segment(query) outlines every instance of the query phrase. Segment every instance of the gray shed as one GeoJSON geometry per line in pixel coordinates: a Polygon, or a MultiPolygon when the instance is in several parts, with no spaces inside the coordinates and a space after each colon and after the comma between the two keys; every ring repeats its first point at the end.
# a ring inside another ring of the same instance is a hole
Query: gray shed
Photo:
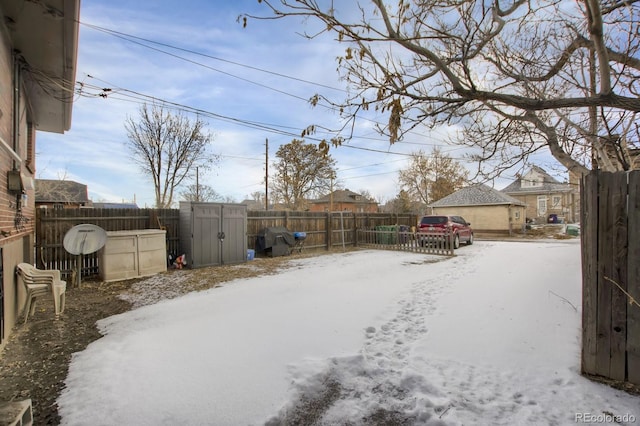
{"type": "Polygon", "coordinates": [[[226,264],[240,263],[247,261],[247,205],[198,202],[180,202],[180,244],[182,252],[177,254],[186,254],[187,264],[194,268],[226,264]]]}

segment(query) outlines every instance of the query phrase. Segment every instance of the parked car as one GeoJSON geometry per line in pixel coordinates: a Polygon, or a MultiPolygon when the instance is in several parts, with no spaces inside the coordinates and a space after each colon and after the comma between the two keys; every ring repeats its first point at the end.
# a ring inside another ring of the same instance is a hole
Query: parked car
{"type": "MultiPolygon", "coordinates": [[[[419,223],[418,232],[427,234],[444,234],[448,231],[452,233],[452,238],[453,248],[458,249],[462,240],[468,245],[473,244],[473,231],[469,223],[462,216],[442,215],[429,215],[422,217],[419,223]]],[[[426,241],[426,238],[421,240],[422,242],[426,241]]],[[[433,238],[431,235],[429,238],[433,238]]]]}

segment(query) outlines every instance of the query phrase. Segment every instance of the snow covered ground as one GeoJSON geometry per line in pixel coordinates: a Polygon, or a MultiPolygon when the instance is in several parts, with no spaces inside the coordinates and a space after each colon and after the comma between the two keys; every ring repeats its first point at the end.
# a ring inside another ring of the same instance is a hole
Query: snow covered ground
{"type": "Polygon", "coordinates": [[[222,287],[147,306],[98,322],[104,337],[73,357],[63,393],[58,400],[63,425],[175,425],[334,424],[502,425],[640,424],[640,398],[580,377],[580,249],[578,240],[535,242],[481,242],[459,249],[454,259],[388,251],[362,251],[293,260],[295,266],[276,275],[230,282],[222,287]]]}

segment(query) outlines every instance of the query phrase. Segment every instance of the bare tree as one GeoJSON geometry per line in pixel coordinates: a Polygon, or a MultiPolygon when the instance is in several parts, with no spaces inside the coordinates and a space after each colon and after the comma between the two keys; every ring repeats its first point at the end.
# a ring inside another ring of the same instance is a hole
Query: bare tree
{"type": "Polygon", "coordinates": [[[265,204],[267,203],[265,192],[261,191],[255,191],[250,194],[251,199],[254,203],[258,204],[263,207],[261,208],[267,210],[268,208],[269,207],[265,204]]]}
{"type": "Polygon", "coordinates": [[[189,184],[184,191],[180,192],[181,199],[185,201],[200,202],[209,202],[222,201],[223,197],[212,188],[211,186],[202,184],[189,184]]]}
{"type": "Polygon", "coordinates": [[[217,161],[217,157],[207,151],[213,137],[205,131],[205,122],[198,118],[192,121],[180,113],[173,113],[161,106],[155,105],[149,107],[145,104],[139,109],[140,116],[137,122],[129,116],[124,124],[129,137],[128,146],[132,159],[139,165],[143,173],[151,177],[155,190],[156,208],[166,208],[172,206],[174,191],[186,178],[191,177],[197,167],[207,168],[217,161]]]}
{"type": "Polygon", "coordinates": [[[399,171],[399,182],[401,186],[407,193],[412,201],[416,201],[425,206],[456,191],[464,186],[468,181],[468,171],[450,157],[442,152],[439,148],[435,147],[429,155],[421,151],[413,153],[410,163],[407,168],[399,171]]]}
{"type": "Polygon", "coordinates": [[[357,191],[355,191],[359,194],[365,199],[378,202],[368,189],[361,189],[357,191]]]}
{"type": "MultiPolygon", "coordinates": [[[[489,178],[517,164],[524,164],[530,155],[545,148],[570,171],[582,174],[592,167],[611,170],[633,168],[633,151],[640,147],[637,116],[640,111],[640,66],[638,34],[640,30],[640,6],[638,1],[597,0],[553,1],[403,0],[392,2],[377,0],[357,2],[357,10],[349,10],[350,3],[340,3],[335,10],[333,1],[303,0],[262,0],[270,12],[269,16],[244,16],[244,23],[249,18],[274,19],[292,16],[321,21],[323,32],[334,32],[338,41],[346,44],[345,54],[339,60],[340,74],[351,87],[345,100],[334,101],[319,94],[312,97],[312,105],[324,102],[338,109],[346,117],[344,129],[353,129],[352,121],[362,112],[371,109],[389,114],[388,122],[378,128],[393,144],[417,126],[458,125],[462,130],[455,142],[473,147],[473,160],[478,160],[479,172],[489,178]]],[[[347,132],[322,143],[321,147],[328,150],[330,145],[337,146],[353,135],[347,132]]],[[[306,34],[311,39],[319,34],[306,34]]]]}
{"type": "Polygon", "coordinates": [[[400,190],[396,197],[388,202],[386,208],[387,212],[393,213],[395,214],[412,213],[420,214],[423,210],[423,204],[414,200],[406,190],[400,190]]]}
{"type": "Polygon", "coordinates": [[[276,171],[272,183],[272,193],[274,198],[282,202],[288,209],[303,209],[307,198],[325,193],[331,190],[333,180],[336,178],[335,161],[329,154],[323,155],[314,144],[307,144],[302,140],[294,139],[289,144],[281,145],[276,154],[278,160],[274,165],[276,171]]]}

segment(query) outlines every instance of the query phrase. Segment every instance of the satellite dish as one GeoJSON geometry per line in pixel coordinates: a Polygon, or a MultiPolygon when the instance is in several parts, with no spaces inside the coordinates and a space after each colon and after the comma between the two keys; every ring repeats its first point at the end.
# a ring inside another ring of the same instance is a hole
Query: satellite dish
{"type": "Polygon", "coordinates": [[[88,224],[81,224],[73,227],[64,235],[63,245],[66,251],[74,255],[82,255],[94,253],[100,249],[106,244],[107,236],[105,230],[96,225],[88,224]]]}
{"type": "Polygon", "coordinates": [[[89,254],[96,252],[106,244],[107,239],[107,235],[104,229],[92,224],[81,224],[73,227],[65,234],[63,241],[63,245],[66,251],[73,255],[77,256],[75,273],[76,275],[75,285],[79,288],[81,284],[82,255],[89,254]]]}

